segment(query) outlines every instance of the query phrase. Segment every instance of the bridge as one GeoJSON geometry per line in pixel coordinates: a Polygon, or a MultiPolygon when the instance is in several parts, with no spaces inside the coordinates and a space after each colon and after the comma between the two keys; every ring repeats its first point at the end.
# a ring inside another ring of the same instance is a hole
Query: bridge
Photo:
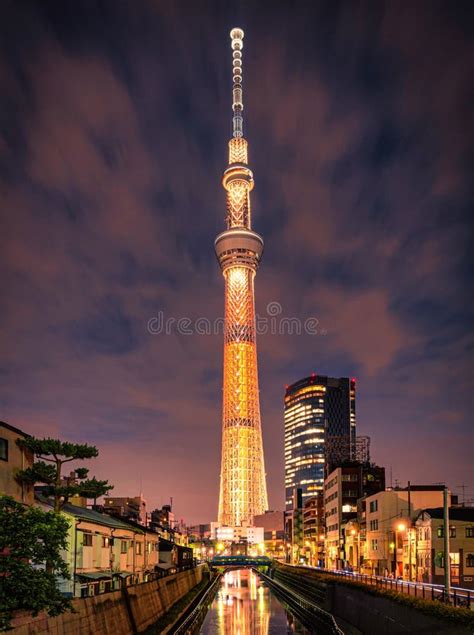
{"type": "Polygon", "coordinates": [[[240,568],[248,568],[269,567],[272,563],[271,559],[266,556],[248,556],[242,555],[228,556],[216,555],[209,562],[210,567],[240,568]]]}

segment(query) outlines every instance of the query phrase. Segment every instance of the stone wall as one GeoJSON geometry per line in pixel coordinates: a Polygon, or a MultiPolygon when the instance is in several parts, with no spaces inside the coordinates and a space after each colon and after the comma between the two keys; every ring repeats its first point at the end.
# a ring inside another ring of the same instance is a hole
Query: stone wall
{"type": "Polygon", "coordinates": [[[142,632],[154,623],[195,586],[201,581],[203,573],[202,566],[161,579],[125,588],[121,590],[86,598],[77,598],[73,600],[74,612],[68,612],[56,617],[49,617],[42,615],[33,618],[22,612],[16,615],[12,625],[16,626],[11,632],[15,635],[134,635],[142,632]]]}

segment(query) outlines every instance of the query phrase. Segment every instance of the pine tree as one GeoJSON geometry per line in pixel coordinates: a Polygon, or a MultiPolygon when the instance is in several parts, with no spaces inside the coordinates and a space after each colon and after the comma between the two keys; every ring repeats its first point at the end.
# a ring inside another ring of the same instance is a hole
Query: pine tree
{"type": "Polygon", "coordinates": [[[36,459],[33,466],[19,472],[16,476],[17,481],[31,486],[39,483],[45,485],[45,494],[54,498],[54,511],[58,513],[71,497],[76,495],[93,498],[95,503],[97,498],[109,492],[114,487],[105,480],[98,480],[94,477],[89,480],[88,476],[89,470],[83,467],[76,468],[72,477],[63,478],[62,469],[64,464],[73,461],[80,461],[97,457],[99,452],[95,446],[65,442],[50,438],[40,439],[33,437],[27,437],[16,441],[20,447],[33,453],[36,459]]]}

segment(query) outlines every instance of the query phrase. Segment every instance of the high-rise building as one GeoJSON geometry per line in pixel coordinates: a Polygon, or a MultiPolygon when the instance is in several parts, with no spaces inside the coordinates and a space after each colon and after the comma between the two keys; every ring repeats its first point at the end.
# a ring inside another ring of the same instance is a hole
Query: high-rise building
{"type": "Polygon", "coordinates": [[[230,33],[233,59],[233,135],[229,143],[229,164],[224,173],[222,183],[226,191],[227,207],[227,229],[218,235],[215,241],[215,249],[225,281],[224,367],[223,380],[222,452],[218,522],[222,526],[234,527],[252,525],[254,516],[263,513],[268,508],[260,415],[256,339],[256,327],[254,297],[254,280],[263,250],[263,238],[252,230],[250,193],[254,186],[253,175],[248,166],[248,153],[247,142],[243,136],[242,54],[244,32],[236,27],[230,33]]]}
{"type": "Polygon", "coordinates": [[[335,466],[353,457],[356,434],[355,399],[356,383],[355,379],[343,378],[334,378],[313,374],[287,387],[285,395],[285,476],[286,510],[292,509],[293,492],[295,487],[301,488],[303,500],[314,495],[323,488],[325,475],[335,466]]]}

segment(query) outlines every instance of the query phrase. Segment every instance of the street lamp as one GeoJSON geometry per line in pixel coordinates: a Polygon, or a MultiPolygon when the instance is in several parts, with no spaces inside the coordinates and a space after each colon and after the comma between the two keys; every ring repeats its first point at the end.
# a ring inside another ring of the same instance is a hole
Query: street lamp
{"type": "MultiPolygon", "coordinates": [[[[398,542],[398,533],[400,532],[404,532],[406,529],[406,524],[402,522],[399,522],[396,528],[395,535],[395,544],[394,555],[395,567],[394,576],[397,577],[397,568],[398,560],[397,562],[398,542]]],[[[402,554],[402,563],[403,561],[403,552],[402,554]]],[[[402,573],[403,575],[403,570],[402,573]]]]}

